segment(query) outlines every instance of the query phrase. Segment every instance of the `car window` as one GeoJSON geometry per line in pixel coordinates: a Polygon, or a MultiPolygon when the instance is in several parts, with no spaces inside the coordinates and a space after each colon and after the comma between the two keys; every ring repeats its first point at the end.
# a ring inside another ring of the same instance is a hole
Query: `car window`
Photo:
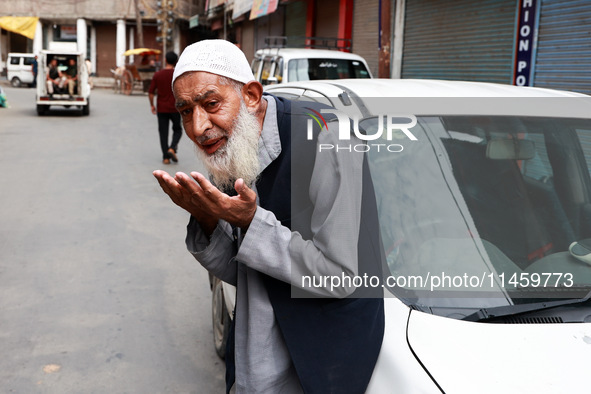
{"type": "Polygon", "coordinates": [[[591,120],[489,116],[430,116],[417,118],[416,126],[409,130],[418,138],[395,153],[385,148],[398,138],[371,141],[368,154],[378,207],[381,237],[390,274],[397,278],[415,278],[412,283],[400,284],[393,291],[404,298],[409,293],[421,304],[433,307],[466,306],[472,304],[484,307],[485,294],[479,297],[480,290],[461,281],[466,278],[481,281],[488,292],[497,285],[517,304],[536,298],[559,299],[591,289],[591,266],[576,261],[569,253],[569,246],[575,241],[591,238],[591,165],[591,120]],[[442,279],[442,272],[446,273],[447,287],[439,283],[435,289],[428,287],[429,275],[438,275],[442,279]],[[552,285],[540,286],[538,279],[548,282],[547,273],[555,273],[552,285]],[[532,286],[525,286],[521,278],[536,279],[532,286]],[[568,280],[555,285],[559,275],[568,280]]]}
{"type": "Polygon", "coordinates": [[[319,93],[312,90],[306,90],[299,99],[299,101],[304,101],[317,102],[330,106],[334,106],[334,103],[327,97],[319,93]]]}
{"type": "Polygon", "coordinates": [[[281,82],[282,78],[282,73],[280,64],[282,64],[282,60],[278,63],[273,57],[268,57],[263,60],[263,64],[262,69],[260,80],[263,85],[267,85],[273,83],[268,79],[273,76],[277,80],[272,82],[274,83],[281,82]]]}
{"type": "Polygon", "coordinates": [[[365,66],[362,62],[356,60],[340,59],[318,58],[310,59],[294,59],[289,61],[288,66],[289,81],[300,81],[328,79],[363,78],[370,78],[370,74],[365,66]]]}
{"type": "Polygon", "coordinates": [[[11,59],[10,64],[13,65],[18,65],[20,61],[20,57],[11,57],[11,59]]]}
{"type": "Polygon", "coordinates": [[[24,65],[32,65],[34,61],[34,58],[32,57],[25,57],[24,60],[24,65]]]}
{"type": "Polygon", "coordinates": [[[284,62],[282,57],[279,57],[275,59],[275,69],[274,76],[277,80],[277,83],[281,83],[283,78],[283,66],[284,62]]]}
{"type": "Polygon", "coordinates": [[[274,95],[296,101],[313,102],[321,103],[330,106],[334,107],[334,103],[326,96],[318,92],[312,90],[308,90],[304,88],[288,88],[282,87],[279,89],[272,89],[265,90],[274,95]]]}

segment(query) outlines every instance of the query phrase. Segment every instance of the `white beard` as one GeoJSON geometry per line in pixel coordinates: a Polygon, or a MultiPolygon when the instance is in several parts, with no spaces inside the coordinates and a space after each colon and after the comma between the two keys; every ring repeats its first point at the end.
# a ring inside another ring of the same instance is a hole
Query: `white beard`
{"type": "Polygon", "coordinates": [[[233,124],[231,134],[225,129],[203,137],[203,140],[224,136],[228,138],[226,144],[210,155],[196,146],[197,155],[202,160],[210,175],[212,182],[222,191],[227,193],[233,191],[236,179],[242,178],[247,186],[251,187],[258,177],[260,168],[258,152],[258,143],[260,135],[260,125],[256,116],[250,113],[242,101],[238,116],[233,124]]]}

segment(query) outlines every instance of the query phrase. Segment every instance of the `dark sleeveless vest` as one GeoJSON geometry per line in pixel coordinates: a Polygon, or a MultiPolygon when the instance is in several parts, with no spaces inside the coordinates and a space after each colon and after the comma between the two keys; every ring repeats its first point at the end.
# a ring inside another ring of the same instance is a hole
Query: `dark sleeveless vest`
{"type": "MultiPolygon", "coordinates": [[[[352,296],[343,299],[327,298],[292,298],[299,290],[283,282],[265,275],[265,283],[275,316],[305,393],[363,393],[371,377],[381,346],[384,331],[383,288],[373,289],[359,288],[352,296]]],[[[319,111],[324,105],[308,102],[295,102],[275,97],[277,105],[277,119],[282,149],[281,154],[262,173],[256,184],[260,206],[273,212],[280,222],[293,231],[297,231],[306,239],[312,239],[311,225],[312,204],[308,196],[309,186],[317,148],[315,140],[307,141],[307,107],[319,111]],[[297,171],[292,171],[292,166],[297,166],[297,171]]],[[[381,275],[381,268],[384,260],[379,243],[379,231],[374,193],[366,162],[364,160],[361,223],[358,245],[359,275],[381,275]]],[[[328,114],[323,114],[327,121],[332,120],[328,114]]],[[[320,130],[315,126],[315,139],[320,130]]]]}

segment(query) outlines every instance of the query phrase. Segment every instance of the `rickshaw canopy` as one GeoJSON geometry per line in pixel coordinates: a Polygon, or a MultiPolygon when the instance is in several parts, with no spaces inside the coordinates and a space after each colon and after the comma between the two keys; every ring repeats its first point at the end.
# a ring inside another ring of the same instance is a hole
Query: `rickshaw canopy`
{"type": "Polygon", "coordinates": [[[124,52],[123,54],[124,56],[139,55],[152,55],[159,54],[162,52],[161,51],[157,49],[145,48],[133,48],[135,49],[130,49],[124,52]]]}

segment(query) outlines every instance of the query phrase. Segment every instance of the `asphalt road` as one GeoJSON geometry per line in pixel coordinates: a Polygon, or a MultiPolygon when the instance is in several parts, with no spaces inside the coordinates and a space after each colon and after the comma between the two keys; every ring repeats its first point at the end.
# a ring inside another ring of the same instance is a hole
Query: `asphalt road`
{"type": "Polygon", "coordinates": [[[98,89],[92,91],[90,116],[80,116],[78,110],[62,108],[43,117],[36,116],[34,89],[4,87],[11,108],[0,108],[0,353],[0,393],[223,393],[224,366],[213,350],[210,306],[211,298],[206,271],[187,252],[184,245],[185,227],[189,217],[164,195],[152,175],[153,169],[164,168],[171,172],[201,170],[189,140],[183,135],[179,149],[179,164],[162,165],[155,116],[150,113],[147,96],[140,94],[125,96],[98,89]]]}

